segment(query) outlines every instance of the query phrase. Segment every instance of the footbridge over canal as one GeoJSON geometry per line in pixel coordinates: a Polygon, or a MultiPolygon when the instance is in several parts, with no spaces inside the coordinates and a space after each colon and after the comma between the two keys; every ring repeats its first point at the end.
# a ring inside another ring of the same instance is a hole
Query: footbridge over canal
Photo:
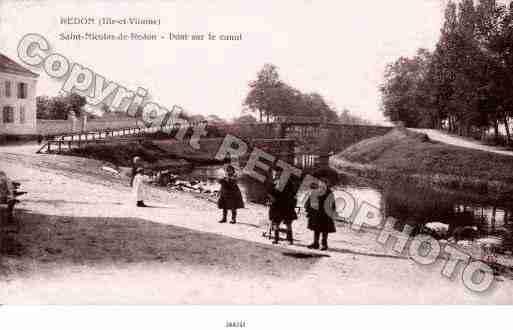
{"type": "Polygon", "coordinates": [[[230,134],[245,140],[249,140],[255,142],[259,148],[272,154],[288,155],[287,160],[293,160],[295,165],[301,167],[313,167],[319,162],[327,164],[329,156],[365,139],[387,134],[393,127],[385,126],[353,125],[329,123],[307,119],[295,118],[291,120],[283,120],[271,123],[215,125],[216,134],[223,136],[230,134]]]}
{"type": "MultiPolygon", "coordinates": [[[[270,123],[238,124],[195,123],[187,125],[188,132],[183,135],[186,140],[191,137],[195,127],[199,125],[206,125],[205,130],[207,134],[205,138],[222,138],[230,134],[247,142],[250,146],[257,147],[275,156],[299,167],[313,167],[319,160],[327,162],[327,157],[348,147],[362,140],[388,133],[393,127],[364,125],[352,125],[328,123],[308,118],[295,117],[280,120],[270,123]]],[[[39,152],[52,152],[57,153],[92,143],[127,142],[137,140],[153,139],[155,133],[163,133],[164,137],[175,138],[181,128],[175,124],[159,127],[130,127],[114,130],[103,130],[59,135],[49,138],[39,152]]]]}

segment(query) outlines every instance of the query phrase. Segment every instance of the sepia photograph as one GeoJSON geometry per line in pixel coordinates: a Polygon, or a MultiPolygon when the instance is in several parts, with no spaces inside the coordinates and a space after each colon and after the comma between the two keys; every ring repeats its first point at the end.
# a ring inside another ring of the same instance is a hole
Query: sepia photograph
{"type": "MultiPolygon", "coordinates": [[[[428,305],[511,305],[513,299],[513,2],[497,0],[278,1],[122,0],[0,0],[0,304],[2,309],[22,305],[209,305],[250,306],[428,305]]],[[[247,319],[225,317],[221,328],[245,328],[247,319]]]]}

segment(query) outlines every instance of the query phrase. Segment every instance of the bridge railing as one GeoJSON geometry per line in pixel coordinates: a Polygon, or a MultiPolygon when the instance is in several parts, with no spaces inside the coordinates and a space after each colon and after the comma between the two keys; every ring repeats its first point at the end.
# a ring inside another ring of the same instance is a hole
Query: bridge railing
{"type": "Polygon", "coordinates": [[[50,137],[45,143],[36,153],[48,152],[46,153],[57,152],[61,152],[65,150],[70,150],[74,148],[79,148],[84,145],[91,144],[105,143],[114,139],[117,141],[128,141],[122,137],[137,136],[149,133],[155,133],[160,131],[165,132],[170,132],[177,129],[178,125],[165,125],[167,126],[156,127],[129,127],[113,129],[109,129],[94,131],[58,135],[50,137]]]}

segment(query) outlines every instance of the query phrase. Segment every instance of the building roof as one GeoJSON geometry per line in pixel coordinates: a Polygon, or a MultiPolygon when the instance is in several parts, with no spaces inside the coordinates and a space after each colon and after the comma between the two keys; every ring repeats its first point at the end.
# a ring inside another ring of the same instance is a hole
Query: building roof
{"type": "Polygon", "coordinates": [[[1,53],[0,54],[0,72],[10,73],[11,74],[27,76],[37,78],[39,75],[27,69],[11,59],[1,53]]]}

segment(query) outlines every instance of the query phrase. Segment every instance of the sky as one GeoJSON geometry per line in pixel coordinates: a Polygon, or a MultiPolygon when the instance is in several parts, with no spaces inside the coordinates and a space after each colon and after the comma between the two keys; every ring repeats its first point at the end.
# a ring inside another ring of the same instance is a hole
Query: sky
{"type": "MultiPolygon", "coordinates": [[[[379,84],[383,81],[385,65],[402,56],[413,56],[419,47],[433,49],[439,36],[445,0],[329,1],[312,0],[276,1],[269,0],[249,1],[215,0],[122,1],[0,0],[0,52],[17,61],[16,47],[26,33],[39,33],[49,41],[52,52],[60,53],[72,61],[88,67],[95,72],[132,90],[142,87],[149,90],[152,100],[168,108],[176,104],[195,114],[214,114],[226,118],[232,118],[241,114],[243,101],[249,89],[248,84],[266,62],[276,65],[283,80],[304,92],[318,92],[337,110],[348,109],[353,113],[376,123],[385,122],[380,110],[379,84]],[[59,34],[68,32],[128,32],[189,33],[242,34],[242,41],[175,41],[168,40],[146,41],[75,41],[59,40],[59,34]],[[68,16],[161,18],[161,26],[115,26],[61,25],[59,19],[68,16]]],[[[37,95],[56,95],[64,82],[52,79],[38,68],[30,67],[32,71],[40,73],[37,95]]]]}

